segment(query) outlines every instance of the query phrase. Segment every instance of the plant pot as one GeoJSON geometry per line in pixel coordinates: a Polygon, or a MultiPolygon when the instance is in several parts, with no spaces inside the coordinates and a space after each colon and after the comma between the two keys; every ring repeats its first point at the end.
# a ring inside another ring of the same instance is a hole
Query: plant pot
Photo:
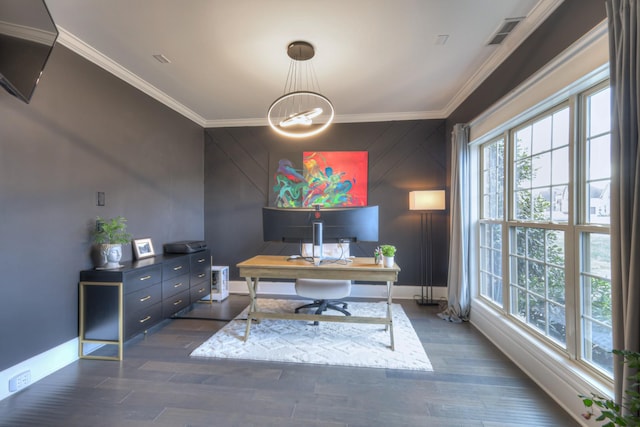
{"type": "Polygon", "coordinates": [[[107,262],[107,260],[101,244],[93,244],[91,247],[90,255],[92,263],[95,268],[102,268],[107,262]]]}
{"type": "Polygon", "coordinates": [[[92,251],[92,259],[96,268],[105,269],[116,269],[122,267],[120,263],[122,256],[122,244],[97,244],[92,251]]]}
{"type": "Polygon", "coordinates": [[[393,267],[394,265],[394,256],[389,257],[387,256],[383,256],[383,266],[389,268],[393,267]]]}

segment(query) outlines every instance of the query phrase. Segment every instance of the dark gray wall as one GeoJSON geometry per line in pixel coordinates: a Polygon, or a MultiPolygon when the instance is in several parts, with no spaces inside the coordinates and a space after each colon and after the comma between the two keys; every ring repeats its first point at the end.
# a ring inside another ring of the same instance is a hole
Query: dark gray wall
{"type": "MultiPolygon", "coordinates": [[[[127,218],[129,231],[136,237],[152,237],[157,253],[166,241],[204,238],[203,197],[203,132],[202,128],[65,48],[57,44],[29,106],[1,90],[0,95],[0,292],[0,371],[78,336],[78,272],[91,267],[89,231],[98,215],[107,217],[122,215],[127,218]],[[106,192],[106,207],[96,207],[96,191],[106,192]]],[[[131,259],[131,248],[124,250],[124,259],[131,259]]]]}
{"type": "MultiPolygon", "coordinates": [[[[323,134],[304,140],[292,140],[281,137],[267,127],[215,128],[206,130],[205,151],[205,234],[212,251],[214,264],[230,266],[231,279],[238,279],[237,263],[255,254],[298,254],[298,246],[289,244],[263,242],[261,208],[269,204],[269,157],[281,153],[298,153],[301,160],[303,151],[368,151],[369,179],[368,205],[379,205],[380,243],[394,244],[398,249],[396,259],[402,270],[399,277],[399,284],[419,284],[419,270],[420,214],[408,210],[408,193],[413,190],[443,189],[446,182],[444,120],[421,120],[369,123],[333,124],[323,134]]],[[[434,246],[437,250],[434,256],[434,283],[446,285],[448,246],[448,212],[434,215],[434,246]]],[[[372,256],[376,244],[364,242],[350,245],[351,254],[357,256],[372,256]]]]}

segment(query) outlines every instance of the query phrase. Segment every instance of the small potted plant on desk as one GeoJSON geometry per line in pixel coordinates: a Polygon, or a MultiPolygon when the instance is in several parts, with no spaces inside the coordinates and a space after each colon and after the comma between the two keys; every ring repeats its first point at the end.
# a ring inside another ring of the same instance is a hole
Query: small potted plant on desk
{"type": "Polygon", "coordinates": [[[123,216],[119,216],[109,219],[105,219],[97,217],[95,230],[93,234],[93,238],[95,245],[94,253],[100,256],[93,259],[96,268],[105,269],[115,269],[121,267],[120,262],[122,255],[122,244],[129,242],[131,238],[130,234],[126,232],[126,220],[123,216]]]}
{"type": "Polygon", "coordinates": [[[394,258],[396,251],[396,247],[392,245],[385,244],[380,246],[380,250],[382,254],[383,262],[383,266],[385,267],[389,267],[389,268],[394,266],[394,258]]]}

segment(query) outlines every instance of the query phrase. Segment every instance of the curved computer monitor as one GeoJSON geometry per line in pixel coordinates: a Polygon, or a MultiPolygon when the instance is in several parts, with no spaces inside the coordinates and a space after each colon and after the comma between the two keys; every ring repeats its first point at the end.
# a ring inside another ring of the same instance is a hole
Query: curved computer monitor
{"type": "Polygon", "coordinates": [[[341,243],[365,241],[378,242],[378,206],[360,207],[305,208],[285,208],[263,207],[263,241],[294,243],[314,243],[313,223],[322,223],[322,242],[327,243],[341,243]]]}

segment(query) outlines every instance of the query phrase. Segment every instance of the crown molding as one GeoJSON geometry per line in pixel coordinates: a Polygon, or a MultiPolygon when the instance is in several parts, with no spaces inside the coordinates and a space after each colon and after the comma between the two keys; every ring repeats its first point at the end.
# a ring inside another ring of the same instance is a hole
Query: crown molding
{"type": "Polygon", "coordinates": [[[46,45],[51,45],[55,40],[58,34],[38,28],[31,27],[3,21],[0,21],[0,33],[25,40],[46,45]]]}
{"type": "Polygon", "coordinates": [[[449,117],[454,112],[457,107],[461,105],[500,64],[506,60],[511,53],[535,31],[555,10],[565,0],[541,0],[534,8],[526,18],[520,22],[504,41],[491,55],[462,87],[445,107],[445,117],[449,117]]]}
{"type": "Polygon", "coordinates": [[[74,52],[136,88],[189,119],[203,127],[205,126],[205,119],[201,116],[147,82],[121,65],[84,42],[63,28],[58,26],[59,36],[57,41],[74,52]]]}

